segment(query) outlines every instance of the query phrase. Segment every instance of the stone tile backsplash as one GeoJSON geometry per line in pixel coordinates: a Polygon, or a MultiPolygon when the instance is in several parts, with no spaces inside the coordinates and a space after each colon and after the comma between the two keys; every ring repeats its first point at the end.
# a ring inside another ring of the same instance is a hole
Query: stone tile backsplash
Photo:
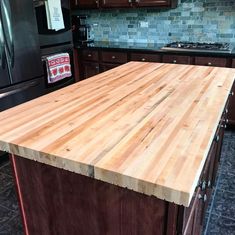
{"type": "Polygon", "coordinates": [[[98,41],[130,42],[145,43],[165,43],[173,41],[212,42],[230,42],[235,43],[235,0],[179,0],[178,8],[172,9],[144,8],[140,9],[126,9],[84,10],[78,10],[73,12],[73,14],[85,14],[89,15],[87,23],[91,25],[91,37],[98,41]]]}

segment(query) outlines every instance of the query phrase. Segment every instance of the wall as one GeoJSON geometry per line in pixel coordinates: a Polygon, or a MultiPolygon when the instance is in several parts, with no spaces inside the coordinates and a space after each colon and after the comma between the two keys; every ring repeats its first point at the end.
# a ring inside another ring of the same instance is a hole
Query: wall
{"type": "Polygon", "coordinates": [[[88,23],[92,25],[91,35],[98,41],[111,41],[132,42],[155,43],[166,43],[172,41],[183,41],[218,42],[235,42],[235,1],[231,0],[179,0],[179,6],[175,9],[169,9],[161,10],[156,8],[140,9],[103,10],[97,10],[83,11],[79,10],[74,12],[73,14],[88,14],[89,16],[88,23]],[[145,26],[143,22],[148,22],[148,27],[145,26]]]}

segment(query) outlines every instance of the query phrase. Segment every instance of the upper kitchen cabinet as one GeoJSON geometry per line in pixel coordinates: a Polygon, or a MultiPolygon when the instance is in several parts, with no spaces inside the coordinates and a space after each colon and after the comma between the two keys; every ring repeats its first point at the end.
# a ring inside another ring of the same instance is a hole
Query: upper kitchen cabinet
{"type": "Polygon", "coordinates": [[[133,4],[134,2],[137,7],[171,7],[173,8],[177,6],[177,4],[178,0],[132,0],[133,4]]]}
{"type": "Polygon", "coordinates": [[[112,8],[127,7],[131,7],[132,5],[133,0],[101,0],[101,7],[108,8],[112,8]]]}
{"type": "Polygon", "coordinates": [[[84,9],[87,8],[89,9],[94,8],[98,8],[99,6],[99,0],[71,0],[71,3],[72,7],[84,9]]]}
{"type": "Polygon", "coordinates": [[[176,7],[177,5],[178,0],[73,0],[73,5],[74,5],[79,8],[121,8],[126,7],[124,8],[137,7],[176,7]]]}

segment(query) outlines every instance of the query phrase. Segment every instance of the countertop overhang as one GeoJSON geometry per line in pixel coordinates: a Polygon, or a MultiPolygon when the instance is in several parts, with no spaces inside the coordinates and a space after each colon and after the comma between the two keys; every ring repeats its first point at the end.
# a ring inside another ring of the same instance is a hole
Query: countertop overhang
{"type": "Polygon", "coordinates": [[[64,169],[132,190],[182,205],[189,206],[205,162],[225,105],[235,78],[235,69],[188,65],[135,62],[130,62],[126,64],[54,92],[0,113],[0,150],[56,167],[64,169]]]}

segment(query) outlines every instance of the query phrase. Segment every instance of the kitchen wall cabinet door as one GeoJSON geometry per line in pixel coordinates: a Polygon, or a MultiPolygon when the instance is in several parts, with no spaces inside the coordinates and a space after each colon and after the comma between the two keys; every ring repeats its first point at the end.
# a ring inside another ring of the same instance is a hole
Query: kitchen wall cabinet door
{"type": "Polygon", "coordinates": [[[131,0],[101,0],[101,7],[108,8],[117,7],[115,8],[124,7],[130,7],[132,6],[132,2],[134,1],[131,0]]]}
{"type": "Polygon", "coordinates": [[[75,7],[82,8],[98,8],[99,6],[99,0],[74,0],[71,2],[75,2],[71,5],[75,5],[75,7]]]}
{"type": "Polygon", "coordinates": [[[83,79],[86,79],[95,75],[99,74],[100,72],[99,64],[97,63],[87,62],[83,62],[83,79]]]}
{"type": "Polygon", "coordinates": [[[177,1],[175,0],[134,0],[135,3],[136,1],[137,6],[142,7],[176,7],[177,5],[177,1]]]}

